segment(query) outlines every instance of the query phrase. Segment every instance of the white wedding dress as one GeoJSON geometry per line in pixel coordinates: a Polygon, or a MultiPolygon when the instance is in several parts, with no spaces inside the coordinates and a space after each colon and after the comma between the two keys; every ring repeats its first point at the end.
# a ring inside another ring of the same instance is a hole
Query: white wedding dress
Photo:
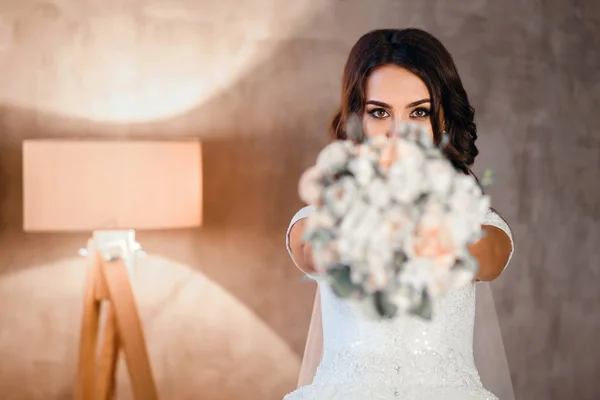
{"type": "MultiPolygon", "coordinates": [[[[356,306],[335,296],[328,284],[319,284],[321,298],[323,335],[323,355],[312,384],[304,386],[285,396],[283,400],[386,400],[390,399],[417,400],[489,400],[498,398],[483,387],[474,361],[473,341],[475,306],[475,283],[449,293],[445,297],[435,300],[434,316],[430,322],[414,317],[406,316],[388,320],[375,321],[364,318],[356,306]]],[[[486,217],[486,225],[494,225],[504,230],[512,240],[511,232],[505,222],[491,210],[486,217]]],[[[303,208],[293,219],[288,230],[287,248],[291,255],[289,244],[289,231],[296,221],[308,215],[310,208],[303,208]]]]}

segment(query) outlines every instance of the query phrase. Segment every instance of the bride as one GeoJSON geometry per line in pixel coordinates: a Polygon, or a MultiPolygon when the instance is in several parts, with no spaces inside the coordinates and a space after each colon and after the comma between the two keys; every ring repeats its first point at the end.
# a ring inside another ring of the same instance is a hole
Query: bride
{"type": "MultiPolygon", "coordinates": [[[[474,400],[497,399],[496,395],[484,388],[477,366],[486,365],[489,376],[483,382],[494,382],[494,390],[498,396],[514,397],[489,287],[484,287],[486,309],[475,312],[476,286],[480,291],[486,283],[475,283],[453,291],[436,301],[432,321],[405,316],[389,320],[374,321],[363,318],[355,306],[336,297],[329,286],[319,283],[298,389],[286,396],[284,400],[316,399],[321,400],[411,399],[420,400],[474,400]],[[473,354],[474,326],[476,335],[483,336],[474,343],[481,348],[473,354]]],[[[442,132],[446,132],[450,140],[444,151],[456,169],[469,175],[478,152],[475,142],[477,135],[473,112],[451,56],[442,44],[430,34],[418,29],[376,30],[363,35],[352,48],[344,70],[341,106],[331,125],[333,139],[346,139],[345,127],[351,115],[360,115],[365,136],[390,135],[398,123],[409,121],[420,123],[429,131],[436,143],[441,140],[442,132]]],[[[501,274],[512,256],[513,246],[511,233],[507,224],[491,209],[483,226],[486,236],[469,248],[480,264],[476,282],[494,280],[501,274]]],[[[295,264],[312,279],[319,280],[313,265],[310,245],[302,241],[306,218],[312,209],[306,206],[294,216],[288,229],[286,240],[287,248],[295,264]]]]}

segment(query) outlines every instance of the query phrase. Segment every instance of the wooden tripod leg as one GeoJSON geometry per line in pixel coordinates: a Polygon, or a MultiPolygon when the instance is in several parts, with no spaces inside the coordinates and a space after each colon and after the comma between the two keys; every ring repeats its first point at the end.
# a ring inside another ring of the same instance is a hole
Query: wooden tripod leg
{"type": "Polygon", "coordinates": [[[105,311],[106,315],[105,323],[101,338],[102,342],[98,359],[97,382],[96,392],[97,396],[94,400],[108,400],[113,399],[115,387],[115,376],[119,350],[119,339],[115,313],[113,305],[109,302],[107,302],[105,311]]]}
{"type": "Polygon", "coordinates": [[[139,316],[125,263],[121,258],[111,262],[103,261],[104,265],[102,269],[111,302],[115,312],[120,342],[122,346],[132,386],[134,397],[138,400],[158,400],[158,397],[145,344],[145,340],[139,316]]]}
{"type": "MultiPolygon", "coordinates": [[[[100,270],[99,261],[94,253],[89,253],[88,262],[88,269],[86,277],[86,282],[84,294],[84,303],[80,338],[78,368],[74,396],[74,400],[87,400],[94,399],[95,381],[95,360],[99,315],[100,309],[96,294],[97,281],[100,275],[100,270]]],[[[89,242],[88,249],[91,249],[89,242]]]]}

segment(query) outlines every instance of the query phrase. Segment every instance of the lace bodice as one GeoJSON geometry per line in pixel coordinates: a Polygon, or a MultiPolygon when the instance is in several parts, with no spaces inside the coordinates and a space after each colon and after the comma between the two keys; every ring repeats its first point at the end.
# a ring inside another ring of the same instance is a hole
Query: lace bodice
{"type": "MultiPolygon", "coordinates": [[[[372,399],[478,399],[496,399],[493,395],[482,387],[473,356],[473,336],[476,283],[450,292],[443,297],[435,300],[434,315],[430,322],[409,315],[389,320],[369,320],[362,315],[356,304],[337,298],[328,284],[319,284],[321,298],[323,333],[323,357],[312,384],[304,387],[286,396],[285,400],[308,399],[341,399],[345,400],[372,399]]],[[[497,226],[510,234],[509,229],[496,213],[489,211],[486,224],[497,226]]],[[[303,209],[300,218],[308,214],[311,209],[303,209]]]]}
{"type": "Polygon", "coordinates": [[[474,364],[472,344],[475,304],[475,289],[473,285],[451,292],[442,299],[436,300],[435,314],[432,321],[426,321],[410,316],[381,321],[366,320],[356,306],[335,296],[328,285],[320,284],[322,308],[324,348],[323,357],[313,382],[317,387],[334,385],[351,386],[358,381],[363,382],[362,391],[367,387],[376,392],[380,392],[386,388],[390,398],[406,394],[406,390],[418,388],[460,387],[478,389],[482,386],[474,364]]]}

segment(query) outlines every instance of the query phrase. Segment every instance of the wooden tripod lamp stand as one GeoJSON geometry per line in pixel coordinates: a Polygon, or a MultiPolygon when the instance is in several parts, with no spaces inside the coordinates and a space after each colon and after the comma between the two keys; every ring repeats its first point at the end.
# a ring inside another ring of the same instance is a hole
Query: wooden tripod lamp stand
{"type": "Polygon", "coordinates": [[[156,389],[145,344],[143,331],[130,282],[131,262],[133,257],[134,231],[95,231],[94,236],[88,243],[87,253],[88,259],[88,269],[84,297],[84,304],[79,353],[79,365],[74,400],[97,399],[107,400],[113,397],[115,386],[115,376],[119,350],[123,350],[131,382],[131,386],[136,399],[158,400],[156,389]]]}
{"type": "Polygon", "coordinates": [[[157,400],[158,396],[146,346],[142,325],[130,279],[135,275],[135,259],[140,247],[135,240],[135,230],[182,228],[193,228],[201,226],[202,192],[201,145],[199,141],[89,141],[67,140],[28,140],[23,142],[24,210],[24,230],[31,232],[55,232],[82,231],[93,232],[85,252],[87,257],[87,276],[85,284],[79,350],[79,361],[73,400],[108,400],[114,398],[116,366],[121,349],[125,359],[135,400],[157,400]]]}

